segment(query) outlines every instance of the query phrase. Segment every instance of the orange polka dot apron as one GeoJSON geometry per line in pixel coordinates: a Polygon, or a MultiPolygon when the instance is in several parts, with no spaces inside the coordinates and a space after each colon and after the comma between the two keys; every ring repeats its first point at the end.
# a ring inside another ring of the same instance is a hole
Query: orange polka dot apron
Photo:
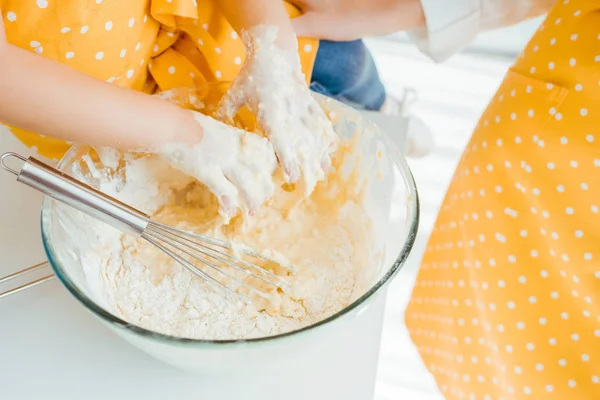
{"type": "MultiPolygon", "coordinates": [[[[244,47],[237,34],[218,10],[218,0],[0,0],[8,42],[41,55],[113,84],[149,93],[177,88],[192,88],[207,82],[232,81],[238,73],[245,59],[244,47]]],[[[11,131],[26,145],[32,147],[45,157],[60,158],[70,145],[62,141],[11,127],[11,131]]],[[[303,70],[309,82],[318,46],[318,40],[299,38],[299,51],[303,70]]],[[[290,16],[297,16],[299,11],[286,2],[286,7],[290,16]]]]}
{"type": "Polygon", "coordinates": [[[545,21],[507,75],[482,117],[460,161],[439,213],[405,316],[411,337],[446,399],[578,399],[600,399],[600,1],[580,0],[559,0],[545,21]]]}

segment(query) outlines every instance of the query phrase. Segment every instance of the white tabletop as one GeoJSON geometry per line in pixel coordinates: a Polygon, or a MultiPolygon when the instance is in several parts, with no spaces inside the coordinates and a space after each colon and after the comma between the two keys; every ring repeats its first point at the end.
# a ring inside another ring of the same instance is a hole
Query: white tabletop
{"type": "MultiPolygon", "coordinates": [[[[197,378],[185,374],[154,359],[123,341],[98,322],[55,280],[0,300],[0,397],[7,399],[128,399],[156,399],[195,398],[202,392],[202,384],[197,378]]],[[[18,183],[10,174],[0,170],[0,277],[4,276],[45,260],[40,237],[39,218],[42,195],[18,183]]],[[[374,114],[368,115],[393,137],[400,148],[404,147],[406,120],[374,114]]],[[[29,151],[0,127],[0,152],[16,151],[26,155],[29,151]]],[[[27,277],[27,281],[51,273],[47,270],[27,277]]],[[[0,293],[8,288],[0,285],[0,293]]]]}

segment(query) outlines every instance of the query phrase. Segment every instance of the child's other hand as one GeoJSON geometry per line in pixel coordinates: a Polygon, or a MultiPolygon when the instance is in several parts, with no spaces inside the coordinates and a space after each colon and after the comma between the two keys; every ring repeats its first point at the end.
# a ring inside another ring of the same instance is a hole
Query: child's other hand
{"type": "Polygon", "coordinates": [[[237,214],[239,208],[253,215],[261,205],[272,197],[274,190],[272,175],[277,165],[276,158],[271,144],[268,140],[257,135],[231,126],[199,113],[193,112],[194,118],[202,127],[204,131],[203,139],[195,145],[184,143],[170,143],[152,151],[162,156],[176,168],[204,183],[217,198],[220,205],[220,213],[226,221],[237,214]]]}
{"type": "Polygon", "coordinates": [[[299,59],[296,51],[283,51],[276,44],[277,30],[272,27],[258,26],[248,34],[244,35],[247,48],[248,60],[220,105],[218,115],[222,120],[230,120],[242,105],[246,105],[257,117],[260,128],[270,140],[284,172],[287,182],[295,183],[302,178],[305,194],[310,194],[318,181],[324,179],[325,173],[331,163],[329,154],[334,148],[337,137],[329,120],[322,109],[311,95],[302,75],[299,59]]]}

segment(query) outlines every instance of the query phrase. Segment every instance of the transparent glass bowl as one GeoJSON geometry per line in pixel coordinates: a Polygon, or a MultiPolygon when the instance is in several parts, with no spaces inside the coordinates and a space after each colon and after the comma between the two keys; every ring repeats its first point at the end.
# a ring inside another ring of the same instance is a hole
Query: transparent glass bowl
{"type": "MultiPolygon", "coordinates": [[[[210,374],[215,382],[224,377],[247,376],[251,371],[277,365],[280,371],[284,368],[291,380],[294,369],[305,375],[308,384],[312,378],[319,380],[327,372],[332,398],[357,399],[373,390],[385,298],[385,287],[398,272],[408,256],[414,242],[418,226],[419,206],[416,186],[409,167],[391,139],[376,126],[363,118],[359,112],[323,96],[314,95],[333,120],[336,132],[344,140],[359,134],[356,158],[364,175],[369,178],[366,190],[366,205],[373,218],[378,242],[385,246],[385,260],[370,288],[344,309],[319,322],[296,331],[274,336],[244,340],[197,340],[176,337],[153,332],[124,320],[113,314],[107,306],[98,301],[87,285],[81,261],[69,245],[69,228],[58,222],[57,202],[49,198],[44,199],[41,221],[43,242],[48,259],[56,275],[69,292],[89,311],[126,340],[157,358],[182,369],[203,374],[210,374]],[[337,384],[331,369],[340,370],[339,359],[347,356],[348,347],[362,344],[353,350],[355,362],[344,362],[348,370],[341,374],[337,384]],[[340,392],[342,382],[347,394],[340,392]],[[236,370],[244,373],[235,375],[236,370]]],[[[226,89],[225,83],[203,87],[197,91],[177,90],[161,96],[189,108],[211,115],[226,89]]],[[[58,168],[68,173],[91,149],[87,146],[73,146],[59,163],[58,168]]],[[[252,128],[253,116],[243,109],[235,120],[238,125],[252,128]]],[[[304,399],[312,397],[310,383],[305,390],[297,393],[285,393],[287,399],[304,399]]],[[[328,389],[320,382],[318,386],[318,398],[323,398],[328,389]]],[[[243,398],[251,399],[246,389],[251,386],[248,382],[243,398]]]]}

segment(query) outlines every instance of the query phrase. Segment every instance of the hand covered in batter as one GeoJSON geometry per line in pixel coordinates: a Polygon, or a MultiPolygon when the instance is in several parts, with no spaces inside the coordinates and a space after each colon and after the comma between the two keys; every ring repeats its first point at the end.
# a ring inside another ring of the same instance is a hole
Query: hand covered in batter
{"type": "Polygon", "coordinates": [[[218,199],[220,206],[220,213],[227,222],[241,209],[251,215],[265,202],[271,198],[274,192],[274,186],[272,175],[277,165],[277,161],[271,143],[266,139],[260,136],[229,125],[199,113],[193,112],[195,120],[203,127],[204,133],[202,140],[193,146],[187,143],[169,143],[154,152],[164,157],[174,167],[202,182],[218,199]]]}
{"type": "Polygon", "coordinates": [[[277,30],[272,27],[259,26],[243,35],[247,50],[247,61],[229,91],[221,102],[217,115],[221,120],[230,121],[240,108],[245,105],[256,115],[259,127],[270,140],[281,165],[287,182],[296,183],[301,179],[306,196],[311,194],[317,182],[324,179],[325,174],[331,163],[330,154],[335,148],[337,138],[332,125],[323,110],[312,96],[304,80],[297,51],[285,51],[280,49],[276,43],[277,30]]]}

